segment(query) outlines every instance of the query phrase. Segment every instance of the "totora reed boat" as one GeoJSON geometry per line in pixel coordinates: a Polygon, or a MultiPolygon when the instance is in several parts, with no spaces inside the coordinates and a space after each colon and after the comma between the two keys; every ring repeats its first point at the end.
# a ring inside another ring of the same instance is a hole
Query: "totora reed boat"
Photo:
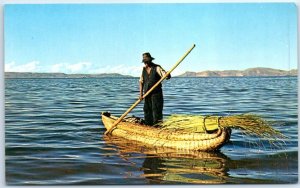
{"type": "MultiPolygon", "coordinates": [[[[156,127],[144,125],[136,121],[131,121],[124,119],[116,127],[111,130],[111,135],[115,136],[120,137],[146,147],[161,147],[170,148],[178,150],[210,151],[218,150],[222,146],[229,141],[231,134],[231,129],[226,127],[218,126],[213,130],[209,130],[206,132],[188,132],[183,130],[169,129],[165,129],[162,127],[156,127]]],[[[107,130],[111,129],[114,123],[118,118],[114,116],[107,112],[103,112],[102,115],[102,121],[104,125],[107,130]]]]}

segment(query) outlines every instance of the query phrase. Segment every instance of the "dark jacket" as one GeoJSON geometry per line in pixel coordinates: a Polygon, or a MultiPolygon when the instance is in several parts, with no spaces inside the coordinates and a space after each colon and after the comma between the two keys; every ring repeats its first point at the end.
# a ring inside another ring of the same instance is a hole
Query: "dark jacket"
{"type": "MultiPolygon", "coordinates": [[[[148,74],[145,67],[143,69],[143,74],[142,72],[143,80],[144,80],[143,85],[144,93],[145,93],[153,87],[161,78],[161,76],[157,73],[156,69],[158,65],[156,65],[154,64],[151,68],[150,74],[148,76],[148,74]]],[[[155,93],[162,92],[162,85],[161,83],[150,93],[155,93]]]]}

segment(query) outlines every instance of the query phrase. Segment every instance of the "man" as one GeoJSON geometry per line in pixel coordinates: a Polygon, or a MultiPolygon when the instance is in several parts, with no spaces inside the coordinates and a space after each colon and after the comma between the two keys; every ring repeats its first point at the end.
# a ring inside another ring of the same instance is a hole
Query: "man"
{"type": "MultiPolygon", "coordinates": [[[[143,62],[145,65],[143,68],[142,74],[140,78],[140,98],[158,82],[166,73],[166,71],[159,65],[155,64],[152,62],[154,59],[149,52],[147,52],[143,54],[143,62]]],[[[161,121],[162,121],[163,117],[162,113],[163,109],[163,98],[162,87],[161,82],[149,95],[145,97],[144,102],[144,112],[145,124],[148,125],[153,125],[161,121]]],[[[170,74],[167,78],[168,79],[172,78],[170,74]]]]}

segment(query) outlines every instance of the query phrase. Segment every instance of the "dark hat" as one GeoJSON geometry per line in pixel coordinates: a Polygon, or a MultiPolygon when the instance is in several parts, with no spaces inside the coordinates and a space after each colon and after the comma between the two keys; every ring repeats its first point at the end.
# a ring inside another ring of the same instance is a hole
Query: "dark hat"
{"type": "Polygon", "coordinates": [[[153,60],[156,58],[153,58],[149,52],[146,52],[142,54],[152,59],[153,60]]]}

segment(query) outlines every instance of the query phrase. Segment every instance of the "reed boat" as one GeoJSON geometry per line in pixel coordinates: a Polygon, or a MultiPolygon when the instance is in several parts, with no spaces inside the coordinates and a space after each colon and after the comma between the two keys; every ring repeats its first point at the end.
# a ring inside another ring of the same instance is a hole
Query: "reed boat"
{"type": "MultiPolygon", "coordinates": [[[[213,151],[217,150],[230,140],[231,133],[231,129],[226,127],[218,126],[213,130],[209,130],[206,132],[187,132],[183,130],[169,129],[165,129],[161,127],[156,127],[144,125],[142,123],[129,121],[124,118],[116,127],[111,130],[111,135],[123,138],[137,143],[146,147],[159,147],[170,148],[178,150],[208,151],[213,151]]],[[[114,123],[118,118],[114,116],[107,112],[103,112],[102,115],[102,121],[106,129],[109,130],[111,129],[114,123]]]]}

